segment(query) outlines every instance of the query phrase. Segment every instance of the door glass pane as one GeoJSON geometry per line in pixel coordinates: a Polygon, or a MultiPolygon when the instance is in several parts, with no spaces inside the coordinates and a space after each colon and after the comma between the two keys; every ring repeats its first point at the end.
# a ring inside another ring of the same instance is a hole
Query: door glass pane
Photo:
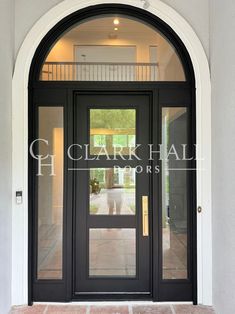
{"type": "Polygon", "coordinates": [[[93,155],[114,155],[118,156],[119,152],[123,155],[128,155],[130,150],[129,148],[135,146],[136,140],[136,109],[90,109],[90,153],[93,155]]]}
{"type": "Polygon", "coordinates": [[[135,277],[136,273],[136,234],[135,229],[89,229],[89,276],[120,276],[135,277]]]}
{"type": "Polygon", "coordinates": [[[188,205],[187,176],[188,172],[185,170],[187,167],[187,161],[183,160],[182,144],[187,144],[187,109],[182,107],[178,107],[176,108],[163,108],[162,113],[162,143],[165,149],[165,157],[162,163],[162,237],[163,241],[162,245],[163,249],[163,279],[185,279],[188,277],[187,268],[187,217],[188,205]],[[173,146],[180,160],[177,160],[175,153],[167,155],[170,151],[173,152],[173,146]]]}
{"type": "MultiPolygon", "coordinates": [[[[39,155],[46,156],[47,154],[54,155],[54,175],[52,167],[46,166],[41,166],[41,175],[38,176],[38,246],[37,275],[38,279],[62,279],[62,243],[63,209],[63,154],[64,150],[63,127],[63,107],[39,107],[39,138],[48,141],[48,145],[44,142],[40,141],[38,147],[39,155]]],[[[42,165],[51,163],[52,161],[50,157],[42,160],[42,165]]]]}
{"type": "Polygon", "coordinates": [[[124,168],[117,167],[113,168],[96,168],[90,169],[90,203],[89,210],[91,215],[135,215],[136,209],[135,184],[135,169],[130,167],[124,168]]]}

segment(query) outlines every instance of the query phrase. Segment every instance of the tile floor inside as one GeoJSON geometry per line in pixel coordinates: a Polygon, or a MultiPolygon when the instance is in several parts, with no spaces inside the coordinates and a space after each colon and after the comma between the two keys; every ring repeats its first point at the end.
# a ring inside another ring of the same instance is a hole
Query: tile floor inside
{"type": "MultiPolygon", "coordinates": [[[[136,276],[136,238],[135,229],[128,229],[90,229],[89,234],[89,275],[94,276],[136,276]]],[[[39,231],[38,279],[61,279],[62,275],[62,236],[58,236],[60,227],[55,225],[41,225],[39,231]]],[[[163,230],[163,279],[187,279],[187,233],[185,232],[172,230],[168,224],[163,230]]]]}
{"type": "Polygon", "coordinates": [[[215,313],[212,307],[200,306],[195,306],[188,304],[164,304],[142,303],[132,303],[124,302],[126,303],[112,304],[80,304],[69,304],[65,305],[51,304],[36,304],[30,307],[26,306],[21,306],[13,307],[10,314],[25,314],[29,313],[40,314],[46,314],[50,313],[57,314],[64,314],[62,313],[71,314],[215,314],[215,313]]]}

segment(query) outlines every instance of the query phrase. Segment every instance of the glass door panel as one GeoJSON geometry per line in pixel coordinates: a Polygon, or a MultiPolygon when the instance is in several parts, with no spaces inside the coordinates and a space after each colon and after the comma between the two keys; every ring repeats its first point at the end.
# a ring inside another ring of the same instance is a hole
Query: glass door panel
{"type": "Polygon", "coordinates": [[[163,143],[166,155],[162,164],[162,237],[163,241],[162,245],[163,251],[163,279],[188,279],[187,265],[188,261],[187,258],[187,237],[188,232],[187,228],[188,210],[187,170],[188,166],[187,160],[188,156],[183,156],[183,147],[187,148],[188,141],[187,134],[187,121],[188,119],[187,108],[182,107],[166,108],[166,107],[162,109],[162,143],[163,143]],[[170,149],[174,149],[174,154],[169,154],[170,149]]]}
{"type": "Polygon", "coordinates": [[[42,166],[38,171],[38,198],[38,232],[37,236],[38,242],[37,267],[37,279],[62,279],[62,254],[63,209],[63,163],[64,145],[63,112],[63,107],[39,107],[39,134],[38,155],[42,155],[42,165],[51,162],[50,156],[44,158],[49,154],[54,156],[54,168],[42,166]],[[47,141],[48,145],[44,142],[47,141]]]}
{"type": "Polygon", "coordinates": [[[115,276],[124,277],[136,277],[136,231],[133,227],[132,229],[109,228],[105,229],[97,228],[95,229],[89,229],[89,276],[101,276],[117,277],[115,276]]]}
{"type": "Polygon", "coordinates": [[[84,145],[90,142],[90,154],[88,160],[80,160],[76,162],[76,169],[84,169],[76,172],[76,216],[75,271],[76,275],[75,294],[94,293],[117,293],[121,295],[127,293],[150,293],[150,237],[143,236],[142,195],[149,195],[149,176],[145,173],[136,173],[137,164],[146,167],[148,160],[147,150],[140,150],[141,161],[129,157],[129,148],[133,149],[136,143],[148,144],[149,138],[148,122],[149,116],[149,95],[106,95],[102,94],[92,95],[78,94],[75,103],[76,118],[80,117],[80,122],[76,127],[76,142],[84,145]],[[119,150],[119,155],[115,158],[115,149],[119,150]],[[102,153],[100,159],[100,148],[102,153]]]}
{"type": "Polygon", "coordinates": [[[136,141],[136,109],[90,109],[90,151],[91,155],[104,154],[107,152],[109,155],[113,155],[118,152],[119,152],[125,155],[129,154],[129,147],[135,147],[136,141]]]}
{"type": "Polygon", "coordinates": [[[114,168],[94,168],[90,170],[90,187],[90,207],[89,205],[91,215],[135,215],[136,209],[136,189],[135,178],[136,176],[134,168],[123,168],[118,167],[114,168]]]}

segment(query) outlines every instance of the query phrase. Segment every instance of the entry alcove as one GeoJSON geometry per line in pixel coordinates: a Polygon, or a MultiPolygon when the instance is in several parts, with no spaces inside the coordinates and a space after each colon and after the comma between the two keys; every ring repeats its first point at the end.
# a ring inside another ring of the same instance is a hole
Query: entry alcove
{"type": "Polygon", "coordinates": [[[138,143],[170,146],[186,144],[190,155],[194,156],[195,130],[195,88],[194,75],[190,58],[182,42],[170,27],[147,11],[124,5],[99,5],[80,10],[59,22],[44,38],[37,49],[31,67],[29,85],[29,144],[36,139],[45,139],[48,143],[41,141],[34,147],[38,155],[55,155],[54,176],[50,176],[50,167],[42,167],[43,176],[38,175],[38,160],[29,156],[29,211],[30,247],[29,274],[30,282],[29,301],[52,301],[129,299],[151,299],[155,301],[196,301],[196,255],[195,172],[188,169],[196,169],[194,160],[176,163],[172,160],[165,162],[148,160],[146,151],[142,150],[140,166],[160,166],[160,175],[152,175],[145,173],[138,175],[134,172],[137,162],[131,161],[131,174],[122,170],[127,164],[120,158],[114,163],[101,157],[100,161],[73,160],[67,156],[68,147],[74,143],[91,144],[90,157],[95,156],[99,147],[106,147],[111,155],[114,147],[119,145],[124,151],[138,143]],[[143,198],[148,197],[147,216],[148,236],[143,235],[146,221],[143,198]],[[112,170],[117,163],[120,168],[119,172],[112,170]],[[92,185],[98,181],[98,189],[92,189],[92,185]]]}

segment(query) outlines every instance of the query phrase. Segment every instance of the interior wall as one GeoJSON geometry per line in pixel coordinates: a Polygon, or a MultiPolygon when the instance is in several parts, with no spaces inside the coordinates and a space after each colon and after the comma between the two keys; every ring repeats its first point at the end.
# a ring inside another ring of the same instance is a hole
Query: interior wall
{"type": "Polygon", "coordinates": [[[11,250],[12,246],[11,239],[11,223],[12,211],[11,200],[12,202],[11,193],[12,186],[11,177],[11,155],[12,147],[11,126],[12,122],[11,111],[11,95],[12,91],[11,87],[12,81],[13,57],[13,36],[14,26],[13,15],[14,9],[12,0],[0,0],[0,40],[1,44],[0,51],[0,122],[1,129],[0,136],[0,174],[1,172],[0,179],[0,313],[8,313],[11,302],[11,250]]]}
{"type": "Polygon", "coordinates": [[[48,56],[47,61],[74,61],[74,51],[73,49],[74,45],[118,45],[122,46],[123,45],[136,46],[137,56],[136,62],[149,62],[149,46],[156,45],[156,39],[152,38],[150,40],[139,36],[136,34],[130,38],[129,34],[124,35],[122,34],[121,38],[114,39],[104,38],[104,35],[98,32],[96,33],[90,33],[89,36],[85,35],[79,35],[79,40],[72,38],[63,38],[57,42],[57,43],[51,51],[51,52],[48,56]]]}
{"type": "Polygon", "coordinates": [[[224,2],[220,0],[211,0],[211,47],[210,52],[211,58],[212,90],[212,180],[213,246],[213,302],[215,307],[216,313],[223,314],[229,314],[234,313],[235,309],[234,293],[235,289],[235,197],[234,189],[235,185],[235,57],[235,43],[234,39],[235,21],[235,4],[234,0],[228,0],[224,2]]]}

